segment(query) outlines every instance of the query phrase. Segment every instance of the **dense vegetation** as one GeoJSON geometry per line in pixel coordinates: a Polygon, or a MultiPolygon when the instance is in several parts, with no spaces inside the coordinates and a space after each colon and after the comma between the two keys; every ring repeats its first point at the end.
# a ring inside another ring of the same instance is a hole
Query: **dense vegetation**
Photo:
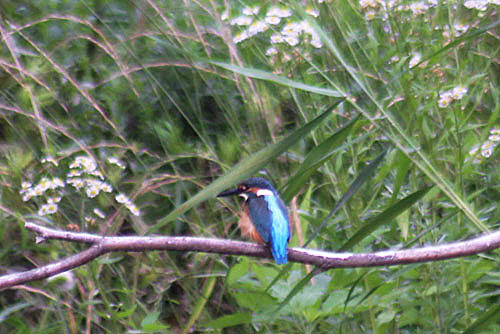
{"type": "MultiPolygon", "coordinates": [[[[83,250],[85,245],[54,241],[35,245],[33,234],[22,228],[27,220],[62,229],[108,234],[143,234],[185,235],[239,239],[235,216],[241,202],[215,198],[216,193],[199,193],[223,174],[228,186],[254,174],[266,177],[276,185],[289,207],[295,229],[291,247],[310,242],[307,247],[358,252],[411,247],[462,240],[498,227],[500,120],[499,1],[305,1],[301,2],[143,1],[1,1],[0,6],[0,133],[2,274],[29,269],[83,250]],[[299,130],[326,111],[328,115],[311,131],[299,130]],[[348,193],[356,179],[363,181],[355,193],[348,193]],[[383,156],[378,166],[367,167],[372,160],[383,156]],[[183,210],[179,206],[194,197],[183,210]]],[[[0,292],[0,333],[247,332],[272,333],[489,333],[500,331],[498,253],[433,263],[392,267],[329,270],[311,278],[310,269],[302,265],[278,266],[268,260],[197,253],[113,253],[56,279],[35,282],[0,292]]]]}

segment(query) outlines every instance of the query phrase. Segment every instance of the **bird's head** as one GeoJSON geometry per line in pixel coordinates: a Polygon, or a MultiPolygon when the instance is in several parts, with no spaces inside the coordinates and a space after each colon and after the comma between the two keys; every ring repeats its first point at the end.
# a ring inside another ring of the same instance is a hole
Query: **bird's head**
{"type": "Polygon", "coordinates": [[[239,185],[237,188],[225,191],[218,194],[217,197],[222,197],[226,196],[237,195],[247,199],[253,194],[256,196],[270,196],[275,195],[276,191],[272,185],[264,178],[250,178],[239,185]]]}

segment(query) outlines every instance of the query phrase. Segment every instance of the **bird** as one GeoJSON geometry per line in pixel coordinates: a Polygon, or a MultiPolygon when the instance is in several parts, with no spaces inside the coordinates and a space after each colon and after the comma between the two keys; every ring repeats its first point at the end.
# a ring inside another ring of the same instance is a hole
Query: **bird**
{"type": "Polygon", "coordinates": [[[239,222],[239,226],[243,236],[247,237],[256,242],[268,245],[275,261],[279,265],[288,263],[287,250],[287,245],[290,239],[291,233],[287,208],[270,182],[263,178],[255,177],[247,180],[242,183],[236,188],[219,193],[216,197],[222,197],[236,195],[243,197],[245,200],[239,222]]]}

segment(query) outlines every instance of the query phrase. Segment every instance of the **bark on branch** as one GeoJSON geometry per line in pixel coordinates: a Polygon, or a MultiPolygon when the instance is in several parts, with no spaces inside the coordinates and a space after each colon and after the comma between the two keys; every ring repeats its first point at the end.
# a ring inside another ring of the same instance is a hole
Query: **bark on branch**
{"type": "MultiPolygon", "coordinates": [[[[23,272],[0,276],[0,289],[32,281],[43,279],[85,264],[106,253],[122,251],[139,252],[152,250],[165,251],[192,251],[233,255],[243,255],[255,257],[272,258],[268,248],[262,245],[245,242],[221,239],[176,236],[99,236],[91,234],[57,230],[30,223],[26,223],[24,227],[38,233],[37,242],[41,242],[49,239],[57,239],[75,242],[87,243],[91,245],[87,250],[35,269],[23,272]]],[[[434,261],[466,256],[492,250],[500,247],[500,231],[480,236],[470,240],[451,243],[441,245],[393,251],[389,250],[372,253],[338,253],[300,248],[288,248],[288,261],[314,265],[324,270],[342,267],[347,268],[362,267],[385,266],[434,261]]]]}

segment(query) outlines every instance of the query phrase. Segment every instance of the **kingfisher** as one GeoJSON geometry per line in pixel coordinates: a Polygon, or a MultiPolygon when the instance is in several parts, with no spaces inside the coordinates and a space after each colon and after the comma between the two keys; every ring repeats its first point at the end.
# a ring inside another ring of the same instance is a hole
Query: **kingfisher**
{"type": "Polygon", "coordinates": [[[245,200],[243,207],[243,212],[240,217],[239,224],[243,236],[248,237],[256,242],[266,244],[270,247],[273,257],[277,264],[287,264],[287,245],[291,236],[288,214],[286,207],[276,191],[269,181],[263,178],[250,178],[239,185],[237,188],[225,191],[217,195],[217,197],[236,195],[243,197],[245,200]]]}

